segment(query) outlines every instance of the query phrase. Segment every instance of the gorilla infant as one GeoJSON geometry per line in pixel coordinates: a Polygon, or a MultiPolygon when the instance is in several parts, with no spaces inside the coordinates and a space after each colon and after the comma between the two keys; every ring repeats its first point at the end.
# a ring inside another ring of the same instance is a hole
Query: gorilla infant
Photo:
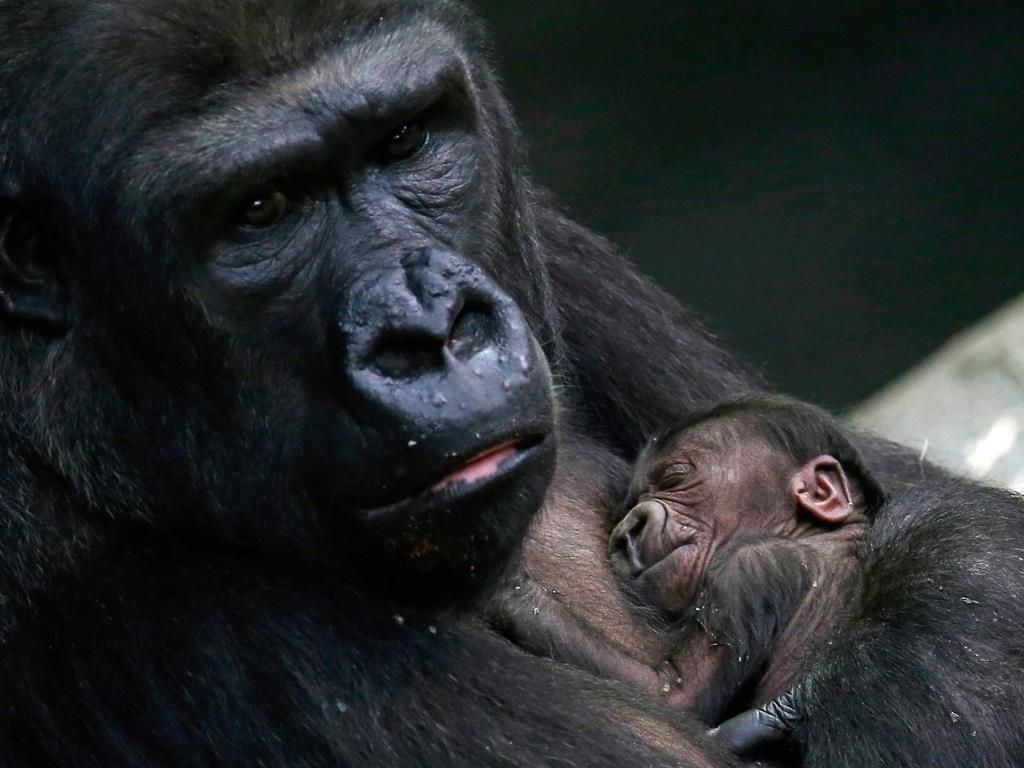
{"type": "Polygon", "coordinates": [[[772,398],[732,403],[678,424],[653,441],[638,462],[632,498],[637,502],[613,531],[609,547],[614,570],[631,581],[650,604],[668,616],[682,618],[682,631],[670,659],[649,678],[672,702],[695,710],[706,723],[717,723],[744,701],[754,704],[784,693],[805,659],[853,601],[859,579],[858,548],[883,495],[853,447],[823,412],[801,404],[772,398]]]}
{"type": "MultiPolygon", "coordinates": [[[[931,753],[945,765],[968,765],[975,754],[988,755],[987,765],[1013,764],[1024,730],[1018,722],[985,721],[944,733],[946,722],[957,727],[970,712],[1000,711],[1000,701],[1018,713],[1024,697],[1019,609],[1006,595],[1020,596],[1024,585],[1019,556],[998,580],[988,577],[1012,551],[1024,552],[1018,531],[999,541],[980,528],[968,536],[936,535],[958,513],[955,495],[944,503],[931,525],[921,520],[894,535],[892,507],[850,440],[827,414],[812,406],[776,396],[737,400],[679,422],[651,441],[639,458],[626,508],[632,507],[610,533],[609,552],[612,565],[628,591],[675,626],[675,643],[663,664],[651,666],[607,642],[548,593],[526,582],[515,586],[524,597],[502,616],[506,629],[522,645],[654,692],[713,726],[753,706],[763,708],[727,721],[719,733],[742,751],[794,744],[807,756],[822,755],[850,738],[857,724],[887,717],[931,734],[931,753]],[[975,571],[955,598],[964,608],[965,624],[921,620],[925,605],[937,616],[932,590],[943,593],[944,569],[962,559],[965,540],[979,545],[975,571]],[[920,704],[944,690],[952,693],[942,723],[931,722],[920,704]],[[884,666],[896,682],[868,695],[853,695],[859,681],[876,680],[884,666]],[[923,647],[975,657],[967,667],[923,651],[923,647]],[[885,653],[866,659],[856,637],[868,637],[885,653]],[[988,737],[997,742],[979,753],[970,740],[988,737]],[[992,609],[987,621],[973,621],[981,605],[992,609]]],[[[894,736],[863,747],[882,764],[937,765],[894,736]]],[[[1019,497],[991,490],[993,519],[1022,513],[1019,497]]],[[[827,760],[807,759],[807,764],[829,764],[827,760]]]]}

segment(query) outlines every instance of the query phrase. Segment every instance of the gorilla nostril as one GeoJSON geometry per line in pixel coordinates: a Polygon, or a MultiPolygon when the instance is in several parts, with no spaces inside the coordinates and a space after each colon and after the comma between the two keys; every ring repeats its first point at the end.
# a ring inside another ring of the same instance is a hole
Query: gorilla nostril
{"type": "Polygon", "coordinates": [[[648,516],[644,513],[638,513],[634,519],[628,531],[628,537],[632,539],[639,539],[648,521],[648,516]]]}
{"type": "Polygon", "coordinates": [[[422,337],[404,334],[387,337],[379,341],[371,354],[372,365],[383,376],[393,379],[408,379],[420,377],[433,370],[441,370],[444,366],[443,350],[436,339],[426,336],[422,337]]]}
{"type": "Polygon", "coordinates": [[[644,571],[645,565],[641,556],[640,545],[643,532],[649,521],[648,510],[638,506],[631,510],[628,514],[619,524],[613,532],[609,542],[609,551],[612,556],[619,558],[623,565],[628,564],[628,570],[631,576],[635,577],[644,571]]]}
{"type": "Polygon", "coordinates": [[[469,302],[460,312],[453,323],[447,345],[453,356],[463,362],[467,361],[494,343],[499,334],[498,323],[492,310],[483,303],[469,302]]]}
{"type": "Polygon", "coordinates": [[[642,565],[639,561],[639,556],[646,520],[638,521],[627,533],[626,538],[626,550],[631,562],[634,566],[634,570],[642,570],[642,565]]]}
{"type": "Polygon", "coordinates": [[[466,303],[455,318],[446,337],[443,324],[436,329],[437,333],[428,328],[396,328],[386,332],[373,345],[368,358],[369,364],[383,376],[393,379],[415,379],[432,372],[443,370],[445,366],[445,351],[460,362],[467,362],[482,351],[494,345],[501,333],[501,328],[493,309],[485,301],[473,300],[466,303]]]}

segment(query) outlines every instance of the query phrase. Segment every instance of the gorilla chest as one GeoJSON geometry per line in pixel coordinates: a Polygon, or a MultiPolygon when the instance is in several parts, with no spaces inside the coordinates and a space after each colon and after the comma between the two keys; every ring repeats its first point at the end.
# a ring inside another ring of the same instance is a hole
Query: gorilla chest
{"type": "Polygon", "coordinates": [[[634,656],[654,664],[663,659],[667,649],[666,638],[653,630],[642,621],[616,582],[608,560],[609,517],[619,500],[615,493],[616,484],[611,477],[624,470],[625,463],[593,447],[569,444],[560,450],[559,467],[543,508],[534,523],[524,545],[523,566],[534,582],[613,643],[634,656]]]}

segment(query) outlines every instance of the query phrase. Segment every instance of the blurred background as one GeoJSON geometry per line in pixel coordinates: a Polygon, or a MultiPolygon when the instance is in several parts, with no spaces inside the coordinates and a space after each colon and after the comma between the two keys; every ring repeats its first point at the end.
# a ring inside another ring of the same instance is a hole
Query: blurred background
{"type": "Polygon", "coordinates": [[[614,240],[657,283],[709,316],[717,329],[784,390],[839,409],[858,402],[931,353],[952,335],[1024,291],[1024,13],[1008,4],[917,2],[674,2],[642,0],[475,0],[492,30],[498,60],[529,144],[535,176],[559,194],[575,217],[614,240]]]}

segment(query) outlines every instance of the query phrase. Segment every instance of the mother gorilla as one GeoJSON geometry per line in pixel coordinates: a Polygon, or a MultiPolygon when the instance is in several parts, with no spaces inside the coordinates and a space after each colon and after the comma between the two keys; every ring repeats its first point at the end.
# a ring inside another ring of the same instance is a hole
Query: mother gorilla
{"type": "MultiPolygon", "coordinates": [[[[0,599],[2,603],[0,766],[725,765],[689,726],[609,685],[522,654],[468,618],[516,553],[562,454],[545,516],[527,556],[549,559],[600,539],[600,504],[621,491],[621,466],[655,425],[696,408],[761,386],[755,374],[718,346],[692,315],[634,273],[605,243],[562,217],[524,176],[517,133],[483,51],[481,30],[461,5],[443,0],[1,0],[0,5],[0,445],[0,599]]],[[[597,555],[583,570],[558,574],[584,614],[606,600],[582,588],[608,578],[597,555]]],[[[603,610],[609,633],[628,630],[628,612],[603,610]]]]}

